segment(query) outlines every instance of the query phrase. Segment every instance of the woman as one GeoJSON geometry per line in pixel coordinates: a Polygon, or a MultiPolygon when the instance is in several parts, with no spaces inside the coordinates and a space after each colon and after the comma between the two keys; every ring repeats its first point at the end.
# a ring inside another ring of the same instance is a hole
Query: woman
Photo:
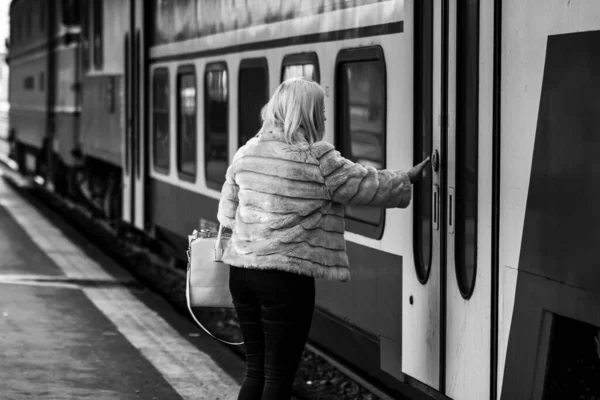
{"type": "Polygon", "coordinates": [[[282,83],[262,111],[263,124],[260,133],[238,150],[227,172],[218,211],[219,223],[233,231],[222,261],[231,265],[230,287],[246,348],[246,373],[238,400],[290,400],[293,381],[307,338],[311,323],[315,299],[315,278],[347,281],[351,277],[344,238],[344,204],[355,204],[390,208],[407,206],[411,198],[411,183],[420,179],[429,158],[406,173],[360,166],[342,157],[331,144],[322,141],[324,133],[324,90],[316,83],[303,78],[292,78],[282,83]]]}

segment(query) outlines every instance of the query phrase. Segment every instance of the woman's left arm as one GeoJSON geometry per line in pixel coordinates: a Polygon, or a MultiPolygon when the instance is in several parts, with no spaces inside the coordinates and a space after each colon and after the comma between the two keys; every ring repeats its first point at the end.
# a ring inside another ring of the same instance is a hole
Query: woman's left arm
{"type": "Polygon", "coordinates": [[[226,180],[222,188],[217,217],[220,223],[225,227],[232,230],[235,222],[235,217],[239,201],[238,198],[239,187],[234,180],[233,167],[233,162],[226,171],[226,180]]]}

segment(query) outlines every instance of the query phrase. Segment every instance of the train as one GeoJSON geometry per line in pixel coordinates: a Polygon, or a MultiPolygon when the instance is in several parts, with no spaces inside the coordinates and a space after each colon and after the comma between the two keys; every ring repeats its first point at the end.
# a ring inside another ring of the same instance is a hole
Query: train
{"type": "Polygon", "coordinates": [[[326,91],[326,138],[350,160],[379,168],[405,170],[432,154],[431,171],[414,187],[412,203],[406,210],[350,207],[345,211],[346,237],[352,277],[348,284],[318,280],[316,306],[309,340],[314,346],[384,390],[407,398],[460,400],[600,398],[600,256],[595,247],[600,237],[599,188],[600,76],[600,3],[595,0],[311,0],[296,2],[277,0],[85,0],[77,1],[13,0],[10,7],[11,32],[7,59],[10,69],[10,135],[17,166],[56,194],[88,205],[97,215],[162,244],[176,260],[184,260],[188,234],[198,228],[215,229],[218,201],[226,170],[236,150],[260,130],[259,112],[282,79],[300,75],[319,82],[326,91]]]}

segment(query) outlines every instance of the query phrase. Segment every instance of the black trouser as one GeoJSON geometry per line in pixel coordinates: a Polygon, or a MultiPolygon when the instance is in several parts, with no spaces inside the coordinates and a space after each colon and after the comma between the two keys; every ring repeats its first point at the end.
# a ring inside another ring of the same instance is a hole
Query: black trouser
{"type": "Polygon", "coordinates": [[[292,385],[307,338],[312,319],[315,299],[315,287],[314,278],[277,270],[266,270],[232,267],[230,275],[230,288],[245,344],[246,356],[246,366],[245,377],[238,400],[287,400],[291,398],[292,385]]]}

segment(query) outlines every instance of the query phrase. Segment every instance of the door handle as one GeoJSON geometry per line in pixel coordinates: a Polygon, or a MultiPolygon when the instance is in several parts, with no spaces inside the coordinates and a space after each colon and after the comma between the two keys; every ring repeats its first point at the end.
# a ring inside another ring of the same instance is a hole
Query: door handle
{"type": "Polygon", "coordinates": [[[437,150],[434,150],[434,151],[431,158],[431,165],[434,172],[438,172],[439,168],[439,164],[440,162],[439,158],[439,154],[437,150]]]}

